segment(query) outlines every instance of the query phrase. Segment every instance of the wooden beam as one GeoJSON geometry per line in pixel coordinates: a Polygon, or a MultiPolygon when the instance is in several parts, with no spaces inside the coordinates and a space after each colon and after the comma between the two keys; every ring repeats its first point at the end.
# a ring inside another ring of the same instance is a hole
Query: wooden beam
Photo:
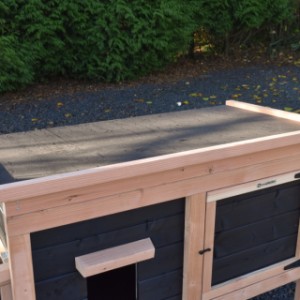
{"type": "Polygon", "coordinates": [[[297,280],[296,283],[295,293],[294,296],[294,300],[300,300],[300,280],[297,280]]]}
{"type": "Polygon", "coordinates": [[[212,289],[203,294],[203,300],[208,300],[218,298],[223,295],[228,294],[234,291],[247,288],[247,287],[257,283],[257,282],[261,282],[269,278],[272,278],[281,274],[285,272],[284,267],[289,264],[295,262],[295,258],[291,258],[272,265],[264,268],[230,280],[220,284],[213,286],[212,289]]]}
{"type": "Polygon", "coordinates": [[[240,184],[260,178],[265,178],[277,174],[294,171],[300,166],[300,156],[295,157],[289,157],[285,159],[263,163],[258,166],[252,166],[223,172],[176,182],[143,189],[136,186],[138,190],[130,193],[126,193],[94,200],[41,210],[27,214],[10,217],[7,217],[7,231],[8,235],[19,235],[68,224],[124,211],[164,202],[170,200],[188,196],[214,189],[222,188],[227,186],[240,184]]]}
{"type": "Polygon", "coordinates": [[[275,109],[268,107],[260,106],[253,104],[238,101],[234,100],[227,100],[225,105],[229,106],[254,112],[268,115],[279,118],[287,119],[293,121],[300,122],[300,115],[296,113],[284,111],[283,110],[275,109]]]}
{"type": "Polygon", "coordinates": [[[79,188],[126,178],[142,176],[148,174],[166,171],[177,168],[181,168],[195,164],[199,164],[222,159],[227,159],[256,152],[273,149],[275,144],[277,148],[295,145],[300,143],[300,131],[296,131],[287,133],[226,144],[166,155],[129,162],[112,165],[86,170],[51,176],[8,184],[0,185],[0,202],[5,202],[40,196],[62,191],[79,188]]]}
{"type": "Polygon", "coordinates": [[[203,294],[204,294],[211,290],[212,277],[213,259],[214,244],[215,230],[215,226],[216,206],[216,202],[207,203],[206,208],[205,234],[204,249],[210,249],[210,251],[206,253],[205,254],[204,258],[203,277],[203,294]]]}
{"type": "Polygon", "coordinates": [[[3,263],[1,264],[0,265],[0,287],[3,286],[4,286],[10,283],[10,274],[9,265],[7,263],[3,263]]]}
{"type": "Polygon", "coordinates": [[[201,176],[217,174],[225,171],[228,172],[231,170],[248,166],[254,166],[288,157],[294,157],[300,154],[300,144],[297,145],[269,150],[235,157],[228,159],[223,159],[185,167],[172,169],[172,170],[123,179],[100,184],[53,193],[41,196],[24,199],[20,199],[13,201],[9,201],[5,203],[5,214],[7,217],[25,214],[36,211],[44,210],[49,208],[78,203],[114,195],[117,193],[124,193],[137,189],[135,188],[143,189],[171,183],[187,179],[201,176]],[[116,185],[118,188],[116,192],[116,185]]]}
{"type": "Polygon", "coordinates": [[[229,293],[215,298],[211,298],[214,300],[246,300],[250,298],[254,297],[263,293],[284,285],[297,280],[300,278],[300,269],[295,269],[290,271],[281,274],[255,283],[249,286],[229,293]]]}
{"type": "Polygon", "coordinates": [[[31,245],[29,233],[25,235],[10,237],[8,238],[9,258],[9,264],[11,283],[13,295],[13,300],[35,300],[35,291],[33,271],[31,251],[31,245]]]}
{"type": "Polygon", "coordinates": [[[154,257],[155,253],[155,249],[150,238],[149,238],[107,249],[85,255],[75,258],[75,263],[77,269],[84,278],[92,276],[115,269],[150,259],[154,257]]]}
{"type": "Polygon", "coordinates": [[[270,177],[245,183],[245,184],[238,185],[212,191],[208,192],[207,199],[208,202],[218,201],[219,200],[249,192],[259,190],[270,187],[289,182],[294,181],[300,179],[295,178],[295,173],[300,173],[300,165],[299,167],[299,172],[293,172],[285,174],[270,177]]]}
{"type": "Polygon", "coordinates": [[[202,289],[203,256],[199,254],[199,250],[203,250],[204,244],[205,209],[206,193],[198,194],[186,198],[185,221],[184,257],[183,286],[183,294],[182,299],[185,300],[201,299],[202,289]]]}
{"type": "Polygon", "coordinates": [[[1,287],[0,291],[1,299],[2,300],[13,300],[11,285],[9,284],[6,285],[1,287]]]}

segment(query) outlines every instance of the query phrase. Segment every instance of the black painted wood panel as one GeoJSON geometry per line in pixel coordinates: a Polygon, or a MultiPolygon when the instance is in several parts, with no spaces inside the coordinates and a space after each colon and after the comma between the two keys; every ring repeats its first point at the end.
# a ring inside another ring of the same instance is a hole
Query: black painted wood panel
{"type": "Polygon", "coordinates": [[[180,269],[173,272],[165,274],[161,276],[157,277],[144,281],[138,283],[139,300],[162,300],[173,297],[181,293],[182,287],[182,270],[180,269]]]}
{"type": "MultiPolygon", "coordinates": [[[[155,258],[138,264],[137,274],[140,297],[138,299],[145,300],[152,286],[156,285],[160,282],[164,283],[163,291],[157,290],[157,294],[163,294],[163,298],[154,298],[158,300],[181,294],[182,283],[178,284],[178,276],[182,278],[183,254],[184,219],[184,200],[180,199],[165,203],[113,215],[97,219],[64,226],[32,234],[34,276],[36,282],[37,300],[77,300],[87,298],[87,292],[85,287],[85,294],[77,293],[79,298],[73,298],[68,294],[67,290],[75,284],[72,276],[67,274],[78,274],[75,268],[75,257],[81,255],[145,238],[150,237],[156,249],[155,258]],[[63,285],[66,291],[60,293],[52,291],[55,285],[58,281],[58,286],[63,285]],[[176,285],[176,293],[172,291],[176,285]],[[51,237],[54,241],[48,241],[51,237]]],[[[79,281],[78,286],[86,286],[86,280],[79,275],[79,281]]]]}
{"type": "Polygon", "coordinates": [[[158,248],[155,251],[155,260],[149,260],[142,262],[138,264],[138,270],[139,280],[145,280],[150,278],[155,277],[167,272],[171,272],[179,268],[179,267],[183,267],[183,242],[167,245],[166,247],[158,248]]]}
{"type": "Polygon", "coordinates": [[[298,180],[294,182],[285,184],[262,190],[236,196],[222,200],[217,202],[217,212],[215,230],[217,232],[227,230],[248,224],[254,223],[276,215],[299,209],[299,205],[300,185],[298,180]]]}
{"type": "Polygon", "coordinates": [[[144,223],[148,222],[149,226],[158,219],[164,218],[182,213],[184,210],[184,200],[180,201],[176,200],[163,203],[129,211],[90,220],[76,223],[70,225],[62,226],[34,233],[31,236],[32,249],[35,250],[69,242],[82,239],[88,236],[98,235],[102,233],[116,231],[123,228],[125,223],[127,227],[134,226],[143,222],[144,223]]]}
{"type": "Polygon", "coordinates": [[[212,284],[214,285],[234,278],[260,269],[292,257],[295,255],[295,244],[297,240],[297,234],[278,240],[241,252],[219,259],[214,260],[213,265],[213,273],[212,284]]]}
{"type": "Polygon", "coordinates": [[[295,255],[300,213],[300,182],[296,181],[290,183],[284,184],[258,191],[236,196],[226,199],[218,201],[216,212],[215,241],[214,249],[213,272],[212,284],[214,285],[260,269],[292,257],[295,255]]]}
{"type": "Polygon", "coordinates": [[[267,243],[290,235],[297,234],[298,230],[300,211],[298,210],[285,214],[279,215],[251,224],[246,225],[235,229],[220,232],[215,234],[215,242],[214,255],[216,259],[226,256],[261,245],[263,243],[267,243]]]}
{"type": "Polygon", "coordinates": [[[155,247],[158,248],[157,255],[159,255],[159,248],[171,244],[182,241],[183,233],[183,214],[173,216],[151,222],[146,222],[135,226],[123,228],[112,232],[108,232],[95,236],[88,237],[83,239],[39,250],[33,251],[33,261],[35,272],[35,280],[38,281],[72,272],[74,269],[74,259],[75,257],[112,247],[150,237],[155,247]]]}
{"type": "Polygon", "coordinates": [[[78,272],[73,272],[65,275],[53,278],[37,283],[36,284],[36,298],[42,300],[66,299],[73,300],[81,300],[87,298],[87,287],[86,280],[83,280],[81,276],[78,272]]]}

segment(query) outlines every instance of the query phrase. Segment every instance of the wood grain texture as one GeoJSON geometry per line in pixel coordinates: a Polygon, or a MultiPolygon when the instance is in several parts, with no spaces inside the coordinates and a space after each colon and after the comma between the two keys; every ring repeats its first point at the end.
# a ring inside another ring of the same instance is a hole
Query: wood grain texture
{"type": "Polygon", "coordinates": [[[199,254],[199,251],[204,249],[204,237],[205,215],[206,193],[198,194],[186,198],[185,225],[184,259],[183,294],[181,299],[186,300],[201,299],[202,289],[203,256],[199,254]]]}
{"type": "Polygon", "coordinates": [[[293,181],[298,180],[295,176],[295,172],[291,172],[291,173],[284,174],[272,177],[270,177],[264,180],[264,179],[257,180],[249,182],[236,186],[232,187],[228,187],[223,189],[216,190],[208,192],[207,198],[209,202],[213,201],[217,201],[223,199],[237,195],[245,193],[263,189],[273,186],[293,181]]]}
{"type": "Polygon", "coordinates": [[[232,185],[236,185],[259,178],[264,178],[276,174],[295,171],[300,167],[300,154],[295,157],[289,157],[285,159],[262,163],[258,166],[251,166],[244,168],[239,168],[226,172],[209,175],[157,186],[147,188],[129,193],[119,194],[115,196],[62,206],[45,209],[31,213],[7,218],[7,231],[9,235],[18,235],[37,231],[97,217],[111,214],[132,209],[144,207],[149,205],[161,203],[170,200],[192,195],[216,188],[220,188],[232,185]]]}
{"type": "Polygon", "coordinates": [[[0,287],[3,286],[8,285],[6,284],[10,283],[10,274],[9,265],[7,263],[4,263],[0,264],[0,287]]]}
{"type": "Polygon", "coordinates": [[[142,240],[107,249],[77,257],[75,259],[75,264],[77,269],[84,278],[88,277],[119,268],[153,258],[155,254],[155,248],[150,238],[142,240]]]}
{"type": "Polygon", "coordinates": [[[9,284],[2,286],[0,290],[1,300],[13,300],[12,296],[12,292],[11,285],[9,284]]]}
{"type": "Polygon", "coordinates": [[[207,300],[211,299],[218,298],[222,295],[224,295],[236,290],[238,290],[246,287],[273,277],[282,274],[285,266],[295,261],[295,257],[265,268],[261,270],[249,273],[247,276],[242,276],[238,278],[233,279],[223,284],[216,285],[209,291],[203,294],[203,300],[207,300]]]}
{"type": "Polygon", "coordinates": [[[219,297],[211,298],[209,299],[220,300],[246,300],[250,298],[254,297],[268,291],[284,285],[291,282],[298,280],[300,277],[300,269],[295,269],[290,271],[282,273],[282,274],[262,280],[253,284],[249,286],[226,294],[219,297]]]}
{"type": "Polygon", "coordinates": [[[294,298],[294,300],[300,300],[300,280],[297,280],[296,283],[294,298]]]}
{"type": "Polygon", "coordinates": [[[204,247],[206,249],[208,248],[212,250],[204,254],[203,281],[203,294],[204,294],[211,290],[212,280],[213,253],[214,245],[215,220],[216,208],[216,202],[207,203],[206,208],[205,234],[205,238],[204,247]]]}
{"type": "Polygon", "coordinates": [[[24,180],[69,172],[78,171],[111,164],[166,155],[240,141],[244,141],[299,130],[299,123],[228,106],[216,106],[216,107],[144,116],[119,120],[115,120],[40,130],[30,132],[5,135],[0,136],[0,153],[2,168],[0,168],[0,183],[4,183],[10,180],[24,180]]]}
{"type": "Polygon", "coordinates": [[[30,238],[29,233],[28,235],[24,235],[12,237],[8,238],[8,244],[10,257],[9,262],[11,282],[14,300],[35,300],[35,292],[33,270],[32,264],[31,247],[30,238]]]}
{"type": "Polygon", "coordinates": [[[240,156],[234,157],[230,159],[224,159],[178,168],[172,169],[168,171],[160,172],[153,174],[151,173],[147,175],[123,179],[90,186],[90,185],[83,188],[77,188],[65,191],[58,192],[36,197],[11,201],[5,203],[5,213],[8,217],[27,213],[40,210],[44,210],[51,207],[55,207],[77,203],[103,197],[110,196],[116,194],[115,186],[118,186],[118,193],[122,193],[135,190],[137,186],[141,189],[148,188],[201,176],[217,174],[225,171],[228,172],[235,169],[250,166],[254,167],[266,162],[274,161],[288,157],[296,157],[300,152],[300,144],[296,146],[277,148],[267,151],[262,151],[240,156]]]}
{"type": "Polygon", "coordinates": [[[239,156],[273,149],[275,144],[277,148],[300,144],[300,131],[296,131],[287,133],[231,143],[172,154],[149,158],[91,169],[81,171],[29,180],[8,184],[0,185],[0,201],[5,202],[24,199],[74,189],[126,178],[142,176],[148,174],[166,171],[178,168],[183,168],[187,166],[223,159],[228,159],[239,156]]]}

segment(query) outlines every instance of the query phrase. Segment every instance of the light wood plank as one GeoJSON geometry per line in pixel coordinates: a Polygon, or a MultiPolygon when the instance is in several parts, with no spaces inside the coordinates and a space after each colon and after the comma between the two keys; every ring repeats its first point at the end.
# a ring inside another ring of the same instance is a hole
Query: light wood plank
{"type": "Polygon", "coordinates": [[[279,118],[287,119],[293,121],[300,122],[300,115],[296,113],[290,112],[285,111],[268,107],[261,106],[253,104],[238,101],[234,100],[227,100],[225,105],[229,106],[254,112],[259,113],[260,113],[272,116],[279,118]]]}
{"type": "Polygon", "coordinates": [[[29,234],[19,236],[9,237],[8,241],[9,255],[9,264],[11,283],[13,295],[13,300],[35,300],[35,292],[33,271],[31,251],[31,245],[30,238],[29,234]]]}
{"type": "Polygon", "coordinates": [[[219,297],[213,298],[213,300],[246,300],[250,298],[254,297],[263,293],[284,285],[299,279],[300,277],[300,269],[294,269],[283,273],[277,276],[272,277],[258,282],[249,286],[227,294],[219,297]]]}
{"type": "Polygon", "coordinates": [[[83,188],[70,190],[54,193],[32,198],[6,202],[5,209],[5,213],[8,217],[60,206],[87,201],[116,194],[116,186],[118,186],[118,193],[128,192],[137,188],[137,186],[142,189],[165,184],[196,177],[218,173],[248,166],[254,166],[274,160],[283,159],[300,155],[300,145],[291,146],[275,149],[268,151],[263,151],[242,156],[234,157],[230,159],[226,159],[188,166],[167,171],[119,180],[91,186],[87,186],[83,188]]]}
{"type": "Polygon", "coordinates": [[[239,277],[225,282],[214,286],[213,285],[212,289],[207,292],[203,295],[203,300],[208,300],[212,299],[217,298],[225,294],[227,294],[233,291],[241,289],[272,277],[277,276],[285,272],[283,268],[296,260],[294,258],[289,259],[253,272],[249,273],[239,277]]]}
{"type": "Polygon", "coordinates": [[[9,265],[7,263],[4,263],[0,264],[0,286],[4,286],[8,284],[9,282],[10,284],[10,274],[9,265]]]}
{"type": "Polygon", "coordinates": [[[249,192],[263,189],[293,181],[298,180],[300,180],[295,178],[295,173],[300,173],[300,165],[299,167],[299,171],[280,175],[263,179],[257,180],[236,186],[226,188],[212,191],[208,192],[207,199],[208,202],[216,201],[237,195],[238,195],[249,192]]]}
{"type": "Polygon", "coordinates": [[[75,258],[75,263],[77,269],[84,278],[92,276],[115,269],[147,260],[154,258],[155,253],[155,249],[152,242],[150,238],[149,238],[107,249],[85,255],[75,258]]]}
{"type": "Polygon", "coordinates": [[[68,224],[84,220],[107,215],[132,209],[144,207],[149,205],[156,204],[170,200],[188,196],[210,190],[227,186],[240,184],[260,178],[265,178],[277,174],[295,171],[295,168],[299,168],[300,164],[300,156],[295,157],[290,157],[282,160],[263,163],[258,166],[251,166],[222,173],[214,174],[177,182],[139,190],[134,192],[117,195],[110,197],[106,197],[90,201],[46,209],[31,213],[7,218],[7,233],[10,235],[18,235],[38,231],[45,229],[68,224]]]}
{"type": "Polygon", "coordinates": [[[2,300],[13,300],[12,292],[11,287],[11,285],[9,284],[6,285],[1,287],[0,291],[1,299],[2,300]]]}
{"type": "Polygon", "coordinates": [[[206,253],[204,259],[203,280],[203,294],[204,294],[211,290],[212,275],[213,257],[214,242],[215,230],[215,226],[216,206],[216,202],[209,202],[211,203],[207,203],[206,207],[205,238],[204,248],[210,248],[211,250],[212,251],[206,253]]]}
{"type": "Polygon", "coordinates": [[[167,155],[112,165],[102,167],[41,178],[1,185],[0,188],[0,202],[4,202],[39,196],[52,193],[88,186],[131,177],[142,176],[146,174],[155,173],[207,162],[221,159],[230,158],[251,153],[273,149],[275,144],[277,148],[295,145],[300,143],[300,131],[281,134],[221,145],[204,148],[167,155]]]}
{"type": "Polygon", "coordinates": [[[184,260],[183,283],[183,293],[182,300],[190,300],[197,299],[201,300],[202,288],[203,259],[204,255],[200,255],[198,252],[204,248],[204,237],[205,213],[206,193],[198,194],[186,198],[185,219],[185,229],[184,252],[184,260]]]}
{"type": "Polygon", "coordinates": [[[294,300],[300,300],[300,280],[297,280],[296,283],[295,293],[294,296],[294,300]]]}

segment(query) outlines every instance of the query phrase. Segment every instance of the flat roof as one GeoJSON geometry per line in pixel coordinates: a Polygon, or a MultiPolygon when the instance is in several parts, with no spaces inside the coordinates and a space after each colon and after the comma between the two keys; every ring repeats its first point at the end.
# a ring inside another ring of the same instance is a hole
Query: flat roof
{"type": "Polygon", "coordinates": [[[121,119],[70,126],[44,129],[18,133],[0,135],[0,184],[87,169],[107,165],[180,152],[269,136],[296,131],[300,130],[299,122],[245,110],[229,106],[217,106],[211,108],[207,108],[121,119]]]}

